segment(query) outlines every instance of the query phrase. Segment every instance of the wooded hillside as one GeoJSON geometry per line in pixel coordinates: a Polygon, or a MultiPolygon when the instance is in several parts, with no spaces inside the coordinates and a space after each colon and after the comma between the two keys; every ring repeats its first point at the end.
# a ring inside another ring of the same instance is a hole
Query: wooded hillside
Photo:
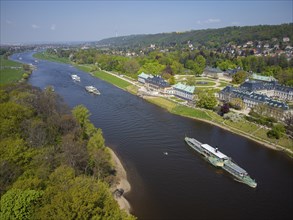
{"type": "Polygon", "coordinates": [[[204,46],[208,48],[217,48],[227,43],[240,44],[246,43],[248,41],[254,41],[258,40],[265,41],[270,41],[274,38],[277,38],[277,40],[281,40],[285,37],[289,37],[293,41],[293,23],[288,24],[276,25],[269,25],[247,26],[241,27],[237,26],[215,29],[193,30],[194,31],[181,32],[163,33],[143,35],[134,35],[117,37],[109,38],[98,41],[98,45],[120,46],[129,47],[137,47],[148,46],[151,44],[155,44],[159,46],[178,46],[182,44],[186,44],[188,41],[192,42],[196,46],[204,46]]]}
{"type": "Polygon", "coordinates": [[[0,88],[0,193],[1,197],[0,214],[0,219],[134,219],[134,217],[121,210],[114,199],[109,187],[115,182],[115,172],[108,149],[105,144],[101,129],[97,129],[89,120],[89,111],[83,106],[77,106],[72,111],[64,104],[59,96],[50,88],[43,90],[24,84],[7,85],[0,88]]]}

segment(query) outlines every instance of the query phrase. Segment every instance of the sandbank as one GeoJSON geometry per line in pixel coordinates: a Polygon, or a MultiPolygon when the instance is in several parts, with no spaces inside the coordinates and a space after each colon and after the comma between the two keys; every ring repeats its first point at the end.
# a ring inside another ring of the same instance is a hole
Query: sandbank
{"type": "Polygon", "coordinates": [[[123,195],[126,193],[130,191],[131,189],[131,187],[127,179],[127,174],[121,162],[118,157],[112,149],[108,148],[111,154],[112,160],[114,164],[116,172],[116,182],[112,187],[113,192],[117,189],[122,189],[124,190],[124,194],[121,196],[120,197],[116,196],[114,196],[115,199],[118,203],[121,209],[125,210],[128,214],[130,212],[131,208],[131,207],[128,201],[127,201],[123,195]]]}

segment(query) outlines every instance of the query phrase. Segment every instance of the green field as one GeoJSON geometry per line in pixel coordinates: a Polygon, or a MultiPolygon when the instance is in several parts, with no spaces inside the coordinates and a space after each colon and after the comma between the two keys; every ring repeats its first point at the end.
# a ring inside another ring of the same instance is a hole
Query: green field
{"type": "Polygon", "coordinates": [[[135,95],[136,95],[138,91],[138,87],[134,85],[130,85],[126,87],[126,90],[131,93],[135,95]]]}
{"type": "Polygon", "coordinates": [[[166,109],[171,112],[177,105],[175,102],[168,100],[164,98],[158,97],[146,97],[145,99],[151,103],[152,103],[165,109],[166,109]]]}
{"type": "Polygon", "coordinates": [[[211,117],[204,111],[197,109],[192,108],[185,106],[184,106],[179,105],[174,108],[173,108],[171,112],[175,114],[176,114],[188,117],[196,118],[198,119],[211,120],[211,117]]]}
{"type": "Polygon", "coordinates": [[[17,62],[6,59],[2,56],[0,56],[0,85],[2,85],[10,83],[17,82],[22,79],[22,74],[23,76],[24,71],[22,67],[22,64],[17,62]]]}
{"type": "Polygon", "coordinates": [[[91,72],[92,68],[91,66],[87,65],[74,65],[76,68],[85,72],[91,72]]]}
{"type": "Polygon", "coordinates": [[[39,52],[41,53],[37,53],[33,55],[33,57],[44,60],[46,60],[54,62],[64,63],[71,64],[72,62],[67,58],[60,58],[54,55],[50,54],[46,52],[39,52]]]}
{"type": "Polygon", "coordinates": [[[99,78],[116,86],[120,88],[125,89],[129,86],[133,84],[130,84],[130,83],[119,78],[107,73],[103,71],[97,71],[93,73],[93,75],[99,78]]]}

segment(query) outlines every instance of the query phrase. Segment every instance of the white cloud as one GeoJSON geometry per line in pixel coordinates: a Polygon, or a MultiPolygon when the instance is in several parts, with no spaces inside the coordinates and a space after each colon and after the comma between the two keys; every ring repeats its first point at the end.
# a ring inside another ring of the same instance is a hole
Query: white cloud
{"type": "Polygon", "coordinates": [[[202,21],[199,20],[198,19],[197,24],[201,25],[205,24],[218,23],[222,21],[219,19],[212,18],[202,21]]]}
{"type": "Polygon", "coordinates": [[[30,26],[34,29],[37,29],[41,27],[37,26],[39,25],[33,24],[30,26]]]}
{"type": "Polygon", "coordinates": [[[50,28],[53,32],[56,28],[56,25],[54,24],[52,24],[50,28]]]}

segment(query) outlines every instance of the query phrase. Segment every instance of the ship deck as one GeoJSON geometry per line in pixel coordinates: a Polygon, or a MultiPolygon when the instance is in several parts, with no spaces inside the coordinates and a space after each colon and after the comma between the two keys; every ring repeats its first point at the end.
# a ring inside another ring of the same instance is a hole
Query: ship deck
{"type": "Polygon", "coordinates": [[[201,147],[203,148],[214,155],[215,156],[221,159],[228,159],[228,156],[219,151],[211,146],[207,144],[202,144],[201,147]]]}

